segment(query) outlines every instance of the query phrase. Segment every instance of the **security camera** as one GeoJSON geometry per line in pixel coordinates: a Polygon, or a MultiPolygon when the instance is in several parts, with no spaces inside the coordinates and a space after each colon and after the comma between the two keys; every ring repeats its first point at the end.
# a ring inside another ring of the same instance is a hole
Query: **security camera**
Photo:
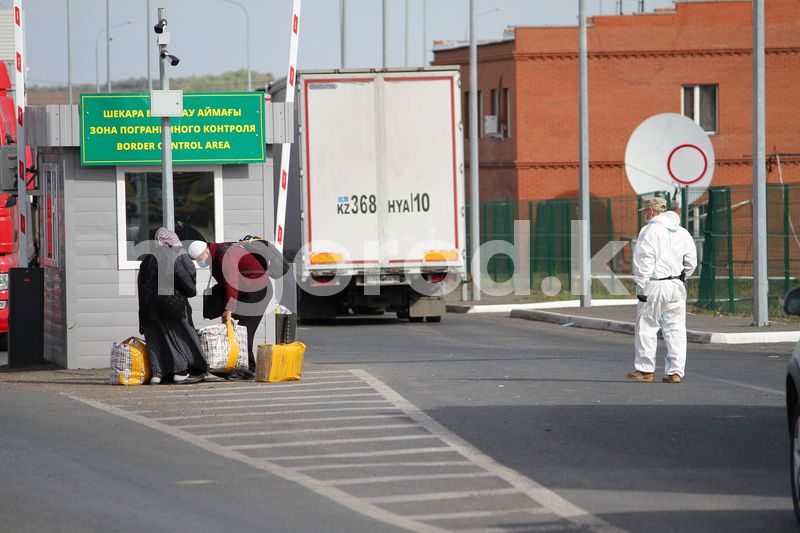
{"type": "Polygon", "coordinates": [[[160,19],[158,23],[154,26],[154,32],[157,34],[162,34],[164,30],[164,28],[167,24],[167,20],[165,19],[160,19]]]}
{"type": "Polygon", "coordinates": [[[179,63],[180,59],[177,57],[173,55],[164,52],[161,53],[161,58],[169,58],[170,64],[172,66],[177,66],[179,63]]]}

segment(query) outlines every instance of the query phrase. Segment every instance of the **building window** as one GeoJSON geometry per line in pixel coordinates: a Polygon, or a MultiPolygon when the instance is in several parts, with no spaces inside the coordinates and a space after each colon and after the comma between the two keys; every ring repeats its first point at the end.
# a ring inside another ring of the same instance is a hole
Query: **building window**
{"type": "Polygon", "coordinates": [[[493,137],[502,139],[510,137],[509,120],[509,90],[505,88],[492,89],[490,95],[491,105],[491,112],[489,118],[485,119],[486,133],[493,137]]]}
{"type": "Polygon", "coordinates": [[[59,266],[59,254],[61,247],[60,212],[60,205],[62,198],[59,180],[58,166],[51,164],[43,164],[41,181],[42,195],[40,202],[40,260],[42,264],[57,267],[59,266]]]}
{"type": "Polygon", "coordinates": [[[718,133],[718,85],[688,85],[683,87],[682,94],[682,102],[683,114],[693,120],[705,130],[708,134],[718,133]]]}
{"type": "MultiPolygon", "coordinates": [[[[162,198],[162,173],[153,169],[127,169],[118,170],[117,177],[120,268],[135,268],[140,258],[134,247],[138,244],[153,239],[157,229],[163,225],[162,198]]],[[[182,170],[173,172],[173,186],[175,230],[182,241],[198,240],[222,241],[221,214],[222,210],[221,171],[204,169],[200,170],[182,170]]]]}
{"type": "MultiPolygon", "coordinates": [[[[462,103],[462,112],[463,116],[462,120],[463,124],[464,137],[468,140],[470,137],[470,91],[464,91],[464,100],[462,103]]],[[[478,102],[478,137],[483,137],[484,133],[483,123],[483,112],[482,91],[479,90],[477,98],[478,102]]]]}
{"type": "Polygon", "coordinates": [[[502,133],[504,138],[511,138],[510,117],[510,93],[508,88],[503,88],[500,100],[499,115],[498,119],[502,133]]]}

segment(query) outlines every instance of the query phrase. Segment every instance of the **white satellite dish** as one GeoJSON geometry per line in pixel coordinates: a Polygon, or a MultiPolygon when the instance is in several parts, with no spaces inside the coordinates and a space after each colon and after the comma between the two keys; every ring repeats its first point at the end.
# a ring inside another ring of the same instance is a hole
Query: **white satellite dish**
{"type": "Polygon", "coordinates": [[[683,187],[690,187],[695,194],[703,191],[710,185],[715,167],[713,146],[706,132],[690,118],[674,113],[663,113],[648,118],[639,125],[629,139],[625,154],[625,167],[629,183],[638,195],[662,191],[674,192],[683,187]]]}

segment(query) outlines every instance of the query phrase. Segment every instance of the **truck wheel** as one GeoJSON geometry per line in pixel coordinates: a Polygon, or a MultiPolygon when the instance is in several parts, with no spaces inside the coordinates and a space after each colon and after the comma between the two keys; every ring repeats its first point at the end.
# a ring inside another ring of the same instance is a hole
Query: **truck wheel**
{"type": "Polygon", "coordinates": [[[8,349],[8,333],[0,333],[0,351],[7,351],[8,349]]]}
{"type": "Polygon", "coordinates": [[[437,323],[441,322],[442,318],[441,316],[428,316],[430,317],[426,317],[426,322],[431,323],[437,323]]]}
{"type": "Polygon", "coordinates": [[[409,317],[409,321],[412,323],[420,323],[423,321],[424,317],[409,317]]]}

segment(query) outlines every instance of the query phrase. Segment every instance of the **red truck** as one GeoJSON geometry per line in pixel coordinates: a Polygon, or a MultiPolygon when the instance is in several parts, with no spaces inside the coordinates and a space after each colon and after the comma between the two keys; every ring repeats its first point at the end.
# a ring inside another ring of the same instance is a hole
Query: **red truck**
{"type": "MultiPolygon", "coordinates": [[[[20,265],[20,249],[18,203],[16,191],[0,193],[0,350],[7,350],[8,317],[9,315],[8,296],[9,269],[20,265]]],[[[10,79],[6,68],[0,68],[0,146],[16,144],[17,135],[15,107],[10,79]]],[[[30,147],[26,147],[26,168],[31,169],[32,156],[30,147]]],[[[33,189],[33,174],[28,172],[28,190],[33,189]]],[[[28,231],[31,236],[34,225],[28,231]]]]}

